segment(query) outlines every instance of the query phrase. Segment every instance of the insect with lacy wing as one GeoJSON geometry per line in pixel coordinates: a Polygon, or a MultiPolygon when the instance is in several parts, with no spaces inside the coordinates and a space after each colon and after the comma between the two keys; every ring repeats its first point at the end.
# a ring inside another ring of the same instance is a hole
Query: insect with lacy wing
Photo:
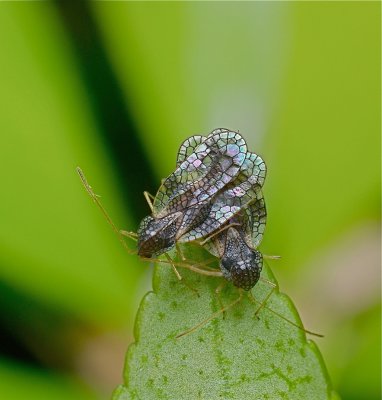
{"type": "MultiPolygon", "coordinates": [[[[252,153],[247,153],[236,182],[229,185],[219,193],[216,202],[212,204],[207,217],[202,221],[207,220],[205,227],[194,232],[185,241],[197,241],[196,236],[203,238],[203,232],[212,233],[202,244],[214,255],[220,259],[220,266],[222,273],[203,269],[203,262],[196,267],[194,262],[188,263],[179,263],[158,259],[146,259],[162,263],[169,263],[176,270],[175,266],[183,267],[205,275],[223,276],[239,288],[248,290],[255,285],[259,278],[262,265],[262,254],[255,249],[261,241],[264,230],[266,214],[261,189],[265,176],[265,165],[259,157],[252,153]],[[248,198],[253,200],[247,203],[248,198]],[[257,181],[253,179],[255,174],[257,181]],[[225,208],[229,204],[229,209],[225,208]]],[[[77,171],[86,190],[100,209],[119,237],[126,250],[131,253],[118,230],[88,183],[81,169],[77,167],[77,171]]],[[[240,297],[232,303],[222,308],[217,312],[196,326],[177,336],[180,337],[195,330],[239,302],[242,296],[241,290],[240,297]]],[[[192,138],[186,140],[179,150],[179,162],[192,155],[192,138]]],[[[278,314],[282,318],[306,332],[314,334],[297,325],[278,314]]],[[[266,301],[272,291],[259,308],[264,307],[271,311],[275,312],[265,306],[266,301]]],[[[136,234],[128,234],[128,236],[136,238],[136,234]]],[[[198,137],[200,141],[203,141],[202,137],[198,137]]]]}
{"type": "Polygon", "coordinates": [[[206,138],[202,136],[194,136],[188,139],[182,144],[178,153],[177,168],[162,184],[152,204],[153,215],[144,218],[138,230],[138,253],[147,257],[164,253],[172,248],[179,242],[189,242],[207,236],[217,229],[251,201],[254,195],[253,188],[256,184],[263,185],[266,173],[265,164],[261,158],[253,153],[241,154],[246,148],[245,143],[240,134],[223,129],[216,129],[206,138]]]}
{"type": "Polygon", "coordinates": [[[153,213],[143,219],[138,230],[138,254],[147,257],[155,256],[169,251],[176,243],[177,239],[189,230],[201,223],[208,214],[211,206],[211,199],[219,189],[234,178],[244,161],[247,147],[243,138],[238,133],[219,129],[212,132],[208,137],[196,136],[186,139],[179,149],[176,170],[167,178],[163,182],[154,199],[153,204],[149,203],[153,213]]]}
{"type": "MultiPolygon", "coordinates": [[[[121,234],[138,241],[138,255],[145,259],[156,257],[172,249],[182,234],[199,225],[208,215],[212,205],[211,200],[220,188],[235,178],[245,160],[247,147],[245,141],[238,133],[223,129],[216,129],[208,137],[194,136],[184,141],[179,150],[176,170],[162,184],[152,205],[149,196],[145,191],[145,196],[153,212],[153,216],[148,216],[143,219],[137,232],[119,231],[112,222],[109,216],[90,186],[81,170],[77,169],[83,184],[87,191],[101,210],[126,247],[121,234]],[[189,201],[181,208],[180,206],[185,200],[189,201]],[[171,193],[172,189],[176,193],[171,193]]],[[[165,253],[179,279],[180,276],[169,256],[165,253]]]]}

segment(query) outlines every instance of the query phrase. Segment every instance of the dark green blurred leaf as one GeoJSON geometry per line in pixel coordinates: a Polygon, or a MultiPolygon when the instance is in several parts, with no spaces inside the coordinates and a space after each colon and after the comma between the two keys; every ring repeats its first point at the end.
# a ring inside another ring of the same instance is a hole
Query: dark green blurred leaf
{"type": "Polygon", "coordinates": [[[268,136],[264,158],[268,163],[268,174],[265,191],[269,215],[269,222],[264,242],[264,248],[282,255],[288,265],[288,272],[282,274],[283,279],[293,279],[305,261],[350,229],[371,220],[379,221],[380,217],[380,9],[380,3],[344,2],[291,2],[290,7],[293,16],[291,58],[288,68],[285,73],[284,93],[280,100],[280,107],[268,136]]]}
{"type": "Polygon", "coordinates": [[[135,257],[127,258],[112,232],[81,186],[74,167],[81,165],[105,199],[105,204],[117,221],[124,221],[129,230],[129,220],[124,212],[109,163],[97,135],[97,130],[88,107],[89,100],[79,79],[69,43],[53,5],[49,2],[1,3],[0,14],[0,51],[2,55],[0,63],[1,92],[0,97],[2,139],[0,149],[1,166],[0,171],[1,190],[0,207],[1,218],[0,239],[0,279],[43,302],[82,319],[100,324],[125,324],[127,319],[132,318],[132,306],[136,284],[140,271],[135,257]]]}
{"type": "MultiPolygon", "coordinates": [[[[186,283],[198,291],[200,298],[185,285],[179,282],[169,266],[156,267],[154,278],[154,291],[147,294],[141,303],[135,327],[135,343],[128,350],[125,369],[125,387],[119,387],[114,395],[114,400],[129,399],[244,399],[282,399],[315,400],[331,398],[331,388],[322,358],[314,343],[306,340],[305,333],[273,313],[269,309],[273,310],[297,324],[301,324],[298,314],[288,297],[280,293],[274,293],[257,319],[254,314],[257,307],[245,296],[241,302],[228,310],[224,319],[220,316],[194,332],[176,339],[177,335],[194,326],[221,308],[214,290],[221,282],[221,278],[202,277],[196,273],[181,271],[186,283]]],[[[224,304],[231,304],[238,296],[238,290],[230,285],[223,291],[221,298],[224,304]]],[[[259,282],[252,291],[258,300],[265,298],[270,290],[269,285],[259,282]]],[[[274,281],[267,267],[262,276],[274,281]]]]}
{"type": "Polygon", "coordinates": [[[357,315],[350,320],[345,320],[337,326],[336,335],[332,340],[332,344],[327,351],[336,367],[334,369],[333,380],[337,385],[343,399],[350,400],[357,400],[361,399],[374,400],[380,400],[381,394],[381,306],[377,305],[357,315]],[[362,388],[362,394],[360,394],[360,388],[362,388]]]}
{"type": "Polygon", "coordinates": [[[95,400],[97,397],[84,387],[68,377],[62,377],[50,372],[49,373],[8,362],[4,360],[0,360],[0,391],[2,399],[15,400],[41,400],[45,399],[64,400],[95,400]]]}
{"type": "Polygon", "coordinates": [[[218,126],[240,130],[250,142],[259,144],[268,127],[280,91],[280,81],[286,61],[287,50],[289,45],[288,24],[289,13],[286,5],[275,6],[261,2],[127,2],[115,3],[93,2],[92,6],[104,37],[104,42],[119,78],[129,104],[142,132],[142,138],[159,179],[170,173],[174,166],[176,150],[185,137],[195,134],[207,133],[218,126]]]}

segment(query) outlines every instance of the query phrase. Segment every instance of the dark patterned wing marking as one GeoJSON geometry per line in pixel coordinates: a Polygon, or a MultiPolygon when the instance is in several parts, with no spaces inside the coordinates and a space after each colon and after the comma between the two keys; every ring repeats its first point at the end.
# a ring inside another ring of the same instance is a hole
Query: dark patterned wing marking
{"type": "MultiPolygon", "coordinates": [[[[263,238],[266,225],[267,216],[266,207],[261,187],[257,186],[255,189],[256,200],[243,210],[243,212],[236,214],[233,218],[226,222],[228,224],[233,222],[241,225],[234,227],[243,237],[248,246],[255,249],[259,246],[263,238]]],[[[227,231],[223,230],[220,234],[216,235],[213,239],[205,243],[204,246],[210,253],[218,257],[222,257],[224,253],[227,231]]]]}
{"type": "Polygon", "coordinates": [[[264,182],[266,171],[265,164],[260,157],[253,153],[247,153],[245,161],[241,170],[237,177],[229,184],[215,197],[209,214],[202,223],[179,238],[179,234],[177,236],[180,242],[187,242],[202,238],[207,236],[219,228],[232,218],[244,208],[248,208],[251,203],[256,201],[257,197],[257,191],[261,190],[261,186],[264,182]]]}
{"type": "MultiPolygon", "coordinates": [[[[177,211],[182,211],[186,208],[207,201],[221,189],[235,178],[244,162],[247,150],[246,143],[239,133],[223,129],[216,129],[207,138],[207,139],[197,146],[194,151],[181,162],[178,167],[163,183],[159,189],[154,201],[153,207],[154,207],[153,213],[156,218],[160,218],[177,211]]],[[[183,149],[180,157],[183,157],[184,151],[183,149]]]]}
{"type": "Polygon", "coordinates": [[[182,213],[175,213],[161,219],[156,219],[151,216],[145,217],[141,222],[137,232],[138,236],[138,253],[140,256],[147,257],[157,256],[171,249],[175,244],[175,237],[182,222],[182,213]]]}
{"type": "Polygon", "coordinates": [[[257,187],[255,191],[256,193],[256,201],[252,203],[249,207],[245,209],[245,213],[239,220],[242,224],[242,229],[245,236],[246,241],[249,246],[256,249],[260,244],[263,238],[264,233],[266,225],[267,218],[267,214],[266,207],[261,187],[257,187]]]}

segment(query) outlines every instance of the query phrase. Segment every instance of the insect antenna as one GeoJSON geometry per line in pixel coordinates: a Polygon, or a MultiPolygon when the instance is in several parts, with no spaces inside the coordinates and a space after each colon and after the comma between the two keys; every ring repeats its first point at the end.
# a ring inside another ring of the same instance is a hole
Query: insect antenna
{"type": "MultiPolygon", "coordinates": [[[[257,316],[261,310],[262,308],[266,309],[279,317],[294,326],[308,334],[318,337],[324,337],[324,335],[317,333],[311,331],[306,329],[302,326],[297,324],[270,308],[266,306],[266,304],[269,299],[278,286],[273,282],[265,278],[261,277],[260,276],[260,280],[271,286],[272,289],[270,291],[267,295],[261,302],[255,299],[251,291],[250,290],[248,294],[251,301],[260,304],[256,311],[255,312],[255,316],[257,316]]],[[[266,264],[269,269],[269,266],[267,262],[266,263],[266,264]]]]}
{"type": "Polygon", "coordinates": [[[270,259],[277,260],[281,259],[281,256],[277,255],[269,255],[263,254],[263,258],[266,259],[270,259]]]}
{"type": "MultiPolygon", "coordinates": [[[[261,309],[264,307],[268,300],[270,298],[277,286],[276,284],[262,277],[260,277],[260,280],[266,283],[273,288],[268,292],[268,294],[265,298],[260,304],[260,305],[256,311],[255,314],[255,316],[257,316],[261,309]]],[[[256,302],[256,301],[251,291],[249,291],[249,295],[250,299],[256,302]]]]}
{"type": "Polygon", "coordinates": [[[92,188],[89,184],[83,172],[80,167],[77,167],[76,170],[81,180],[81,181],[87,192],[98,207],[110,225],[117,236],[119,240],[125,249],[129,254],[132,254],[132,251],[128,246],[123,238],[122,234],[121,233],[114,223],[109,215],[106,210],[101,203],[99,199],[99,195],[95,194],[92,188]]]}
{"type": "Polygon", "coordinates": [[[208,323],[210,321],[214,319],[226,311],[231,308],[239,302],[240,302],[243,296],[242,291],[243,290],[239,290],[239,297],[231,303],[226,306],[223,307],[209,317],[199,323],[191,328],[181,333],[174,338],[178,339],[191,333],[208,323]]]}
{"type": "MultiPolygon", "coordinates": [[[[299,329],[308,334],[318,337],[324,337],[324,335],[308,330],[301,326],[295,323],[279,313],[270,308],[266,306],[265,306],[264,302],[271,296],[267,296],[265,300],[262,302],[257,301],[252,295],[252,297],[254,302],[261,304],[258,310],[256,310],[255,315],[257,315],[258,311],[263,308],[271,312],[280,318],[299,329]]],[[[273,288],[271,292],[272,294],[273,290],[273,288]]]]}
{"type": "Polygon", "coordinates": [[[143,192],[143,193],[146,200],[151,210],[152,213],[154,209],[153,207],[153,204],[151,200],[153,200],[156,198],[148,192],[146,191],[143,192]]]}

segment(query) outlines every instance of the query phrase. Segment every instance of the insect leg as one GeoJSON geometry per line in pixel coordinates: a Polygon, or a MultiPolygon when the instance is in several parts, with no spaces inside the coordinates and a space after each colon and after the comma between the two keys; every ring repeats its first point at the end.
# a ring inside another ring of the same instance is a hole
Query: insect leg
{"type": "Polygon", "coordinates": [[[239,226],[242,224],[236,223],[231,223],[219,229],[213,233],[201,242],[200,243],[201,246],[205,245],[204,244],[215,236],[219,234],[223,231],[230,228],[231,227],[235,226],[239,226]]]}
{"type": "Polygon", "coordinates": [[[185,268],[200,274],[202,275],[209,276],[221,277],[223,276],[221,271],[215,270],[206,270],[199,268],[194,265],[184,264],[179,264],[180,267],[185,268]]]}
{"type": "Polygon", "coordinates": [[[265,279],[260,277],[261,280],[269,284],[272,288],[269,292],[267,296],[265,298],[260,304],[260,305],[255,312],[255,316],[257,317],[260,310],[264,307],[268,300],[270,298],[277,286],[277,285],[272,282],[269,281],[265,279]]]}
{"type": "Polygon", "coordinates": [[[166,252],[165,255],[173,270],[179,281],[183,282],[189,289],[196,293],[199,298],[199,294],[197,290],[197,289],[191,287],[188,283],[184,281],[182,277],[178,271],[175,264],[171,258],[166,252]]]}
{"type": "Polygon", "coordinates": [[[174,272],[179,281],[183,279],[182,278],[173,262],[173,261],[170,256],[166,253],[165,252],[165,257],[166,257],[168,261],[171,265],[174,272]]]}
{"type": "Polygon", "coordinates": [[[241,300],[243,296],[242,291],[240,288],[240,293],[238,298],[231,303],[226,306],[223,307],[209,317],[199,323],[193,327],[183,332],[176,336],[176,340],[177,339],[193,332],[206,324],[237,304],[237,303],[241,301],[241,300]]]}
{"type": "Polygon", "coordinates": [[[183,253],[180,247],[178,242],[176,242],[176,249],[180,256],[183,261],[187,260],[186,259],[186,258],[183,253]]]}
{"type": "MultiPolygon", "coordinates": [[[[221,277],[222,273],[216,270],[213,271],[209,270],[204,270],[197,267],[192,264],[188,264],[187,260],[184,262],[177,262],[173,260],[170,261],[157,258],[140,257],[139,259],[146,262],[164,264],[169,264],[174,266],[177,267],[188,269],[201,274],[203,275],[221,277]]],[[[202,264],[197,264],[200,265],[204,265],[204,263],[200,263],[202,264]]]]}
{"type": "Polygon", "coordinates": [[[138,239],[138,237],[137,233],[123,230],[121,230],[119,231],[121,235],[125,236],[135,241],[139,240],[138,239]]]}

